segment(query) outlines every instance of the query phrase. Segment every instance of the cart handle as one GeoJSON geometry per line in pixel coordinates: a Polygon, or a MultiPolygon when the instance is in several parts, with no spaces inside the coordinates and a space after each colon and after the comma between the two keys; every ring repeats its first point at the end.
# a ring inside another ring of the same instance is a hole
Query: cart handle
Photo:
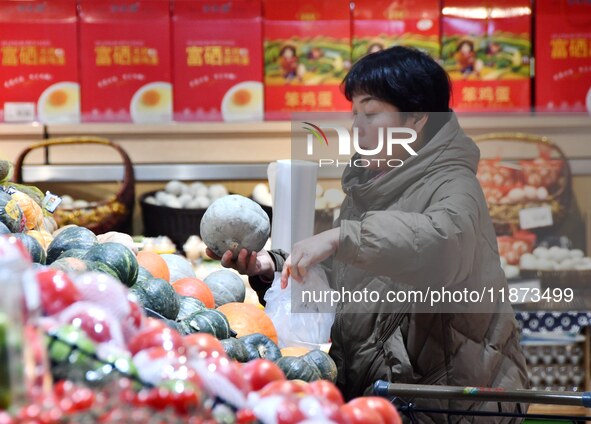
{"type": "Polygon", "coordinates": [[[587,408],[591,407],[591,392],[577,392],[530,390],[521,389],[511,390],[500,388],[469,387],[407,384],[396,384],[381,380],[377,380],[373,388],[373,393],[378,396],[389,397],[389,396],[429,399],[466,400],[466,398],[479,399],[483,401],[536,403],[540,404],[569,405],[583,406],[587,408]]]}

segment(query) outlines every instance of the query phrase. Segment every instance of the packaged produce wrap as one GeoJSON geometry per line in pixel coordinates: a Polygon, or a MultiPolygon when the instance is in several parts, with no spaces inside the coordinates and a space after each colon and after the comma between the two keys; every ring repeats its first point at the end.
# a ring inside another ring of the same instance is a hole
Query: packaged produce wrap
{"type": "Polygon", "coordinates": [[[321,344],[327,343],[330,337],[330,332],[334,319],[335,305],[330,304],[330,288],[324,270],[319,264],[309,269],[303,283],[294,282],[290,277],[287,289],[281,289],[281,274],[276,272],[274,281],[270,289],[265,294],[266,307],[265,311],[272,321],[277,331],[279,348],[290,346],[302,346],[319,348],[321,344]],[[329,302],[314,302],[321,297],[326,298],[329,302]]]}
{"type": "MultiPolygon", "coordinates": [[[[311,162],[292,160],[281,160],[270,164],[268,171],[269,183],[273,196],[273,220],[271,238],[273,249],[280,249],[289,252],[294,244],[313,235],[314,225],[317,173],[317,164],[311,162]]],[[[328,341],[332,324],[334,320],[334,310],[327,309],[327,305],[301,301],[302,290],[312,293],[318,291],[322,292],[330,290],[324,271],[319,265],[310,269],[304,284],[293,283],[290,281],[287,289],[281,289],[280,273],[276,273],[274,281],[265,296],[266,312],[272,320],[277,330],[280,347],[299,345],[319,345],[328,341]]]]}
{"type": "Polygon", "coordinates": [[[268,170],[269,183],[273,199],[273,218],[271,237],[273,249],[282,249],[290,253],[293,244],[313,235],[315,208],[317,173],[317,164],[311,162],[294,160],[280,160],[270,164],[268,170]]]}

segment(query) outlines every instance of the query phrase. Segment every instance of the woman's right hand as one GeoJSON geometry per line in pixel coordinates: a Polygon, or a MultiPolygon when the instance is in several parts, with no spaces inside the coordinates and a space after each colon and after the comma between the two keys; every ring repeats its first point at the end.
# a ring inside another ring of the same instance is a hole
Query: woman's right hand
{"type": "Polygon", "coordinates": [[[236,259],[233,259],[233,254],[231,250],[226,251],[222,257],[219,257],[208,248],[206,250],[207,255],[213,259],[220,260],[223,267],[234,269],[240,273],[249,276],[259,276],[268,281],[272,281],[274,276],[275,268],[274,262],[269,254],[266,250],[262,250],[259,252],[253,252],[249,253],[246,249],[242,249],[239,253],[236,259]]]}

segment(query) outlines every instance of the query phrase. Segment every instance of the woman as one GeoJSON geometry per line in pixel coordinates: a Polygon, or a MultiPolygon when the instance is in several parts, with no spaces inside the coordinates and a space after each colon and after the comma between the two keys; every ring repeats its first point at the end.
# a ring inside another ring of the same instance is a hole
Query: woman
{"type": "MultiPolygon", "coordinates": [[[[282,284],[286,283],[289,274],[300,282],[311,266],[322,262],[330,268],[329,277],[333,289],[368,290],[380,293],[408,288],[462,290],[503,289],[506,283],[500,264],[495,235],[484,197],[475,175],[479,158],[479,149],[463,132],[449,107],[450,85],[446,72],[430,57],[416,50],[397,46],[366,56],[353,66],[343,82],[345,96],[352,102],[360,146],[367,150],[376,146],[378,130],[385,127],[411,127],[418,133],[417,140],[410,145],[418,154],[413,156],[401,145],[393,149],[391,157],[403,160],[404,166],[397,168],[347,168],[341,181],[346,196],[334,228],[295,244],[289,257],[283,252],[267,251],[250,254],[243,250],[234,262],[230,251],[223,256],[222,264],[250,276],[251,283],[261,298],[276,272],[282,270],[282,284]]],[[[527,385],[524,359],[519,344],[519,332],[511,305],[495,300],[485,304],[441,305],[340,302],[331,334],[332,343],[330,354],[339,368],[338,385],[347,399],[371,393],[372,383],[379,379],[400,383],[519,388],[527,385]]],[[[434,400],[426,401],[416,400],[416,405],[441,408],[497,411],[497,404],[434,400]]],[[[421,423],[448,422],[446,416],[433,414],[419,417],[421,423]]],[[[452,422],[511,422],[480,417],[460,419],[456,416],[452,422]]],[[[515,410],[515,405],[507,405],[506,410],[515,410]]],[[[385,148],[381,158],[388,157],[385,148]]]]}

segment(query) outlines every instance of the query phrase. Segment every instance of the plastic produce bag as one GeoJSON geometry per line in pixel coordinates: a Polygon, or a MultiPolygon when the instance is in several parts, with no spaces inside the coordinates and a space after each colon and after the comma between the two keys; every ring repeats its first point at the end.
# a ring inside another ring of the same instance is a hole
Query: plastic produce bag
{"type": "Polygon", "coordinates": [[[290,278],[286,289],[281,289],[281,273],[276,273],[271,287],[265,294],[266,307],[265,311],[273,322],[278,334],[278,342],[280,348],[288,346],[302,346],[319,345],[328,342],[332,325],[334,320],[336,305],[331,305],[330,301],[332,292],[323,269],[319,264],[309,269],[308,273],[302,284],[294,281],[290,278]],[[319,299],[326,299],[326,302],[314,301],[319,299]]]}

